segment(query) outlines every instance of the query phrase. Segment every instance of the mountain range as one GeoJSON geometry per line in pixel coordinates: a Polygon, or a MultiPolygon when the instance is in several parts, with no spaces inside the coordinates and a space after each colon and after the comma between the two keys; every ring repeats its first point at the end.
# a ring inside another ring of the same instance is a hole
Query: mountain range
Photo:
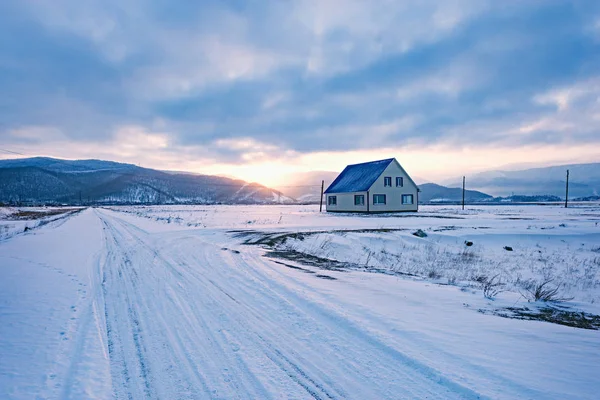
{"type": "MultiPolygon", "coordinates": [[[[272,204],[299,203],[319,203],[322,180],[326,189],[339,173],[330,171],[314,171],[295,174],[275,189],[233,178],[172,171],[161,171],[118,162],[95,160],[65,160],[43,157],[0,160],[0,203],[45,204],[272,204]]],[[[466,202],[522,201],[529,198],[545,201],[564,199],[566,170],[570,171],[569,198],[596,198],[600,192],[600,163],[533,168],[519,171],[490,171],[467,176],[466,202]]],[[[420,188],[419,203],[459,202],[462,198],[462,180],[449,180],[446,186],[416,180],[420,188]]]]}
{"type": "MultiPolygon", "coordinates": [[[[420,193],[419,194],[419,203],[433,203],[454,202],[462,201],[462,188],[454,187],[453,188],[431,183],[419,184],[420,193]]],[[[485,201],[490,201],[493,197],[485,193],[473,190],[465,190],[465,201],[469,203],[485,201]]]]}
{"type": "MultiPolygon", "coordinates": [[[[588,163],[586,164],[573,164],[511,171],[499,170],[489,171],[466,176],[466,186],[470,189],[478,190],[494,196],[529,195],[546,195],[555,196],[565,199],[566,171],[569,170],[569,198],[596,196],[600,195],[600,163],[588,163]]],[[[461,178],[448,180],[444,183],[448,186],[461,187],[461,178]]]]}
{"type": "Polygon", "coordinates": [[[65,160],[41,157],[22,159],[0,160],[0,202],[9,203],[124,204],[146,204],[150,203],[171,204],[187,203],[202,204],[224,203],[231,204],[261,204],[281,203],[293,201],[280,192],[256,183],[249,183],[239,180],[214,176],[183,173],[169,173],[128,164],[98,160],[65,160]]]}

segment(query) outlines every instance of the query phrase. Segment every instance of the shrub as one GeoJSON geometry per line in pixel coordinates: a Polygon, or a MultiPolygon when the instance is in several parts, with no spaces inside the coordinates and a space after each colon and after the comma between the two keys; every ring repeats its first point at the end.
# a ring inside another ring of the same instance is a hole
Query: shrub
{"type": "Polygon", "coordinates": [[[552,279],[548,279],[540,282],[531,281],[526,285],[525,289],[526,293],[524,297],[525,297],[530,301],[556,302],[567,301],[574,299],[570,298],[563,297],[559,295],[560,286],[549,286],[553,281],[552,279]]]}
{"type": "Polygon", "coordinates": [[[478,277],[477,281],[481,282],[484,296],[489,299],[493,299],[495,297],[500,293],[504,291],[505,284],[499,279],[499,274],[488,279],[487,277],[483,276],[478,277]]]}
{"type": "Polygon", "coordinates": [[[435,269],[432,268],[428,273],[427,276],[432,279],[437,279],[441,278],[441,274],[435,269]]]}
{"type": "Polygon", "coordinates": [[[466,263],[471,263],[479,259],[480,257],[474,252],[470,250],[472,249],[463,248],[463,250],[458,255],[458,260],[459,260],[466,263]]]}

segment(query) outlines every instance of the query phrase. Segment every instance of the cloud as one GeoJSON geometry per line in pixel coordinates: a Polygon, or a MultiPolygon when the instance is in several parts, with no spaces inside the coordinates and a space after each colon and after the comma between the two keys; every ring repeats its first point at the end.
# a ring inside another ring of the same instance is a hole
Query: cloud
{"type": "Polygon", "coordinates": [[[557,88],[535,96],[533,100],[542,105],[549,105],[555,107],[555,110],[548,111],[537,121],[528,128],[532,132],[555,132],[561,134],[562,141],[585,142],[592,143],[597,142],[600,135],[600,76],[589,79],[583,80],[570,85],[557,88]]]}
{"type": "Polygon", "coordinates": [[[61,131],[53,127],[35,126],[29,126],[12,130],[8,132],[9,140],[11,139],[22,144],[33,143],[37,143],[49,141],[63,140],[65,137],[61,131]]]}
{"type": "Polygon", "coordinates": [[[22,6],[31,16],[35,21],[50,32],[54,32],[64,35],[72,35],[87,41],[92,45],[108,60],[115,63],[122,62],[134,52],[136,42],[134,33],[143,33],[140,31],[148,31],[148,27],[138,23],[143,21],[138,19],[135,29],[131,29],[130,21],[136,18],[138,14],[135,9],[135,2],[124,2],[120,4],[114,1],[84,0],[79,1],[67,0],[40,0],[33,2],[23,2],[22,6]]]}
{"type": "Polygon", "coordinates": [[[286,62],[274,53],[242,43],[229,42],[225,39],[217,37],[202,37],[195,40],[187,38],[182,42],[174,38],[165,55],[165,61],[154,65],[139,68],[135,73],[128,87],[139,96],[149,100],[163,100],[171,98],[187,98],[215,86],[241,80],[248,80],[263,78],[286,62]]]}
{"type": "Polygon", "coordinates": [[[155,160],[160,163],[164,162],[164,155],[171,152],[168,134],[160,132],[151,132],[140,126],[121,126],[111,132],[108,139],[97,140],[93,139],[74,141],[63,132],[55,128],[46,126],[26,126],[12,130],[2,134],[7,138],[5,144],[25,152],[35,152],[34,154],[46,155],[67,158],[88,158],[103,157],[109,159],[116,159],[126,162],[139,163],[141,159],[155,160]]]}
{"type": "Polygon", "coordinates": [[[382,1],[371,3],[358,0],[330,0],[320,1],[311,0],[297,2],[294,15],[302,25],[308,28],[312,40],[306,66],[307,72],[317,74],[330,74],[362,66],[386,54],[406,53],[417,46],[435,42],[450,34],[464,22],[485,11],[487,7],[487,1],[471,2],[452,0],[443,2],[425,1],[416,4],[412,2],[382,1]]]}
{"type": "Polygon", "coordinates": [[[6,39],[0,52],[0,141],[27,154],[105,158],[144,163],[165,168],[184,164],[195,169],[233,170],[241,166],[276,162],[280,167],[293,157],[301,166],[315,154],[366,154],[387,156],[386,149],[453,149],[459,155],[465,149],[508,146],[547,149],[557,146],[600,148],[598,109],[600,59],[597,30],[600,5],[579,6],[568,2],[499,2],[472,0],[424,1],[299,0],[259,2],[250,7],[235,1],[180,2],[177,7],[166,1],[116,0],[41,0],[33,2],[11,0],[0,2],[0,33],[6,39]]]}
{"type": "Polygon", "coordinates": [[[600,103],[600,77],[593,77],[595,78],[585,80],[569,85],[547,91],[538,95],[534,96],[533,100],[538,103],[544,105],[555,105],[558,111],[565,111],[581,105],[589,104],[600,103]]]}

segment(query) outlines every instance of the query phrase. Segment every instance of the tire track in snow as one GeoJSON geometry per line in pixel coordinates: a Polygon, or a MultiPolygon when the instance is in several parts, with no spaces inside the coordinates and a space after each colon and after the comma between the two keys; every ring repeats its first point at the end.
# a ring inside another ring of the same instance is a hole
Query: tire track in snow
{"type": "MultiPolygon", "coordinates": [[[[255,333],[254,335],[261,341],[256,340],[254,344],[261,348],[266,356],[275,364],[289,377],[300,386],[315,399],[334,399],[336,396],[328,392],[324,385],[316,382],[316,378],[311,378],[308,373],[293,362],[280,351],[272,346],[270,342],[266,340],[260,335],[255,333]]],[[[201,280],[210,283],[210,285],[231,300],[239,305],[242,304],[208,277],[202,275],[201,280]]],[[[180,278],[184,277],[184,273],[176,269],[169,261],[162,259],[165,265],[169,267],[175,276],[180,278]]],[[[122,225],[125,229],[132,228],[138,232],[140,231],[123,220],[118,220],[118,223],[122,225]]],[[[236,331],[243,331],[244,328],[236,320],[236,331]]],[[[148,245],[138,237],[135,238],[139,245],[148,245]]],[[[160,257],[153,248],[147,248],[150,252],[154,253],[156,257],[160,257]]],[[[338,389],[342,396],[346,395],[345,391],[338,389]]],[[[218,292],[212,298],[218,298],[218,292]]],[[[196,283],[201,284],[199,279],[196,283]]],[[[228,321],[229,325],[233,322],[228,321]]],[[[212,249],[213,245],[209,245],[212,249]]]]}
{"type": "MultiPolygon", "coordinates": [[[[187,321],[192,330],[197,333],[195,337],[206,338],[210,345],[211,351],[211,355],[203,358],[211,364],[211,359],[218,358],[228,359],[228,355],[226,349],[232,346],[225,343],[214,334],[210,327],[218,324],[218,322],[208,322],[201,318],[191,322],[189,315],[198,316],[204,316],[209,311],[219,305],[211,298],[210,302],[204,310],[194,309],[192,313],[187,310],[181,314],[187,321]]],[[[149,246],[136,235],[141,231],[138,229],[131,229],[124,221],[116,220],[112,222],[119,225],[132,235],[132,238],[140,247],[145,249],[152,257],[158,261],[165,271],[169,271],[174,279],[181,279],[185,276],[178,270],[167,260],[161,257],[152,246],[149,246]]],[[[257,393],[253,397],[269,398],[270,397],[258,380],[255,379],[253,374],[243,365],[243,361],[239,359],[235,363],[239,365],[242,371],[247,378],[252,381],[249,385],[244,385],[247,393],[257,393]]],[[[182,301],[175,302],[173,294],[179,288],[179,280],[177,286],[171,285],[170,290],[166,293],[172,304],[178,307],[180,311],[184,306],[182,301]]],[[[228,379],[230,384],[236,387],[236,392],[240,389],[234,379],[228,379]]],[[[185,357],[191,366],[196,370],[195,366],[185,352],[185,357]]],[[[209,375],[215,375],[208,369],[203,371],[209,375]]],[[[169,279],[164,283],[169,287],[169,279]]],[[[217,380],[217,377],[211,376],[213,381],[217,380]]],[[[214,396],[214,390],[209,392],[214,396]]],[[[192,341],[188,335],[188,342],[192,341]]]]}
{"type": "Polygon", "coordinates": [[[167,327],[160,318],[160,313],[153,313],[153,295],[145,292],[147,283],[144,279],[152,270],[136,271],[143,266],[149,266],[151,260],[146,258],[137,259],[137,251],[132,244],[131,238],[104,218],[109,234],[109,239],[113,260],[107,263],[107,267],[111,272],[104,287],[117,287],[106,294],[107,316],[113,344],[113,365],[121,365],[113,370],[113,375],[118,383],[114,385],[115,398],[161,398],[173,391],[189,394],[185,398],[191,398],[192,388],[190,383],[173,375],[174,366],[177,361],[173,355],[176,351],[175,344],[171,341],[156,342],[155,337],[161,338],[167,327]],[[169,363],[165,369],[153,370],[165,363],[169,363]],[[162,363],[156,361],[161,359],[162,363]]]}
{"type": "MultiPolygon", "coordinates": [[[[308,393],[314,398],[335,398],[324,389],[321,384],[316,383],[314,379],[308,377],[308,374],[284,356],[279,351],[269,351],[268,357],[282,369],[288,377],[290,377],[308,393]],[[284,366],[287,362],[288,366],[284,366]],[[311,389],[310,385],[314,386],[311,389]],[[309,382],[308,384],[303,381],[309,382]]],[[[122,227],[129,232],[138,245],[147,247],[147,251],[160,260],[164,266],[172,272],[174,277],[179,278],[185,278],[184,273],[176,268],[168,261],[162,258],[153,248],[148,245],[135,234],[140,232],[138,229],[131,229],[125,221],[117,219],[113,223],[122,227]]],[[[230,300],[236,301],[234,297],[221,289],[211,280],[205,277],[203,282],[208,282],[214,288],[218,290],[230,300]]],[[[250,377],[254,375],[247,367],[243,367],[244,373],[250,377]]],[[[219,342],[212,334],[205,331],[204,333],[214,341],[219,342]]],[[[260,345],[258,342],[254,344],[263,349],[262,353],[265,354],[264,344],[260,345]]],[[[232,346],[224,343],[220,344],[221,349],[232,346]]],[[[237,331],[243,331],[242,327],[238,325],[235,329],[237,331]]],[[[203,314],[197,310],[193,314],[198,315],[203,314]]],[[[220,352],[222,357],[226,357],[222,349],[220,352]]],[[[255,386],[261,386],[260,382],[256,381],[255,386]]],[[[268,395],[262,388],[263,396],[268,395]]],[[[214,306],[220,305],[212,300],[214,306]]],[[[200,286],[203,284],[199,281],[195,281],[200,286]]],[[[227,324],[232,325],[231,321],[227,320],[227,324]]],[[[218,295],[213,295],[212,298],[218,298],[218,295]]],[[[224,314],[220,313],[222,319],[224,314]]],[[[183,313],[183,315],[188,315],[188,313],[183,313]]],[[[236,363],[239,365],[241,360],[236,363]]],[[[201,326],[204,324],[197,324],[201,326]]]]}
{"type": "MultiPolygon", "coordinates": [[[[118,247],[113,251],[123,253],[121,260],[116,260],[110,268],[121,273],[119,281],[131,278],[132,284],[120,289],[124,290],[127,305],[131,303],[129,296],[137,295],[134,300],[152,313],[152,319],[148,318],[148,312],[142,317],[132,314],[128,320],[132,322],[134,329],[128,329],[132,332],[119,332],[120,337],[126,336],[136,340],[146,340],[151,342],[153,350],[158,350],[163,357],[152,357],[151,363],[153,371],[151,379],[144,380],[144,373],[138,374],[142,381],[148,384],[151,397],[162,392],[162,397],[181,398],[244,398],[251,397],[270,398],[266,391],[236,387],[237,392],[252,394],[247,396],[235,396],[235,391],[223,396],[219,393],[225,391],[222,387],[217,390],[208,388],[206,381],[212,379],[213,383],[220,380],[218,365],[215,365],[214,356],[226,354],[223,350],[203,355],[198,361],[205,361],[208,367],[201,372],[197,365],[185,352],[194,351],[188,344],[186,349],[181,348],[181,328],[174,335],[165,319],[165,315],[177,316],[180,309],[166,307],[165,299],[169,299],[168,290],[162,295],[148,299],[148,293],[143,292],[144,286],[152,286],[157,276],[153,276],[152,259],[163,273],[169,270],[169,264],[135,235],[122,226],[119,222],[101,215],[107,226],[111,235],[118,247]],[[131,272],[125,266],[132,263],[127,261],[129,255],[133,255],[137,263],[148,267],[143,273],[131,272]],[[145,332],[135,331],[135,325],[144,325],[153,328],[151,337],[145,332]],[[172,358],[170,365],[164,364],[164,358],[169,358],[170,354],[172,358]],[[140,276],[140,282],[135,281],[135,276],[140,276]],[[176,394],[169,394],[169,390],[174,390],[176,394]],[[180,383],[187,380],[187,384],[180,383]]],[[[131,355],[124,354],[125,369],[118,374],[124,376],[115,387],[116,398],[125,398],[124,393],[133,398],[148,397],[148,393],[135,392],[135,385],[131,384],[136,378],[130,373],[131,355]]],[[[202,325],[197,323],[199,331],[195,341],[209,338],[209,342],[216,342],[202,325]]],[[[139,354],[145,355],[145,346],[139,346],[139,354]]],[[[185,327],[184,321],[177,320],[178,328],[185,327]]],[[[193,335],[187,335],[188,343],[194,343],[193,335]]],[[[171,283],[167,279],[162,281],[167,289],[171,283]]],[[[143,365],[148,365],[146,360],[140,360],[140,371],[143,365]]],[[[232,376],[230,386],[235,386],[236,383],[232,376]]],[[[170,271],[178,278],[182,275],[170,271]]],[[[219,346],[211,345],[213,350],[219,346]]],[[[120,342],[120,348],[126,347],[120,342]]],[[[112,318],[107,315],[107,321],[112,318]]]]}
{"type": "Polygon", "coordinates": [[[117,322],[116,311],[114,307],[112,297],[113,293],[108,291],[114,282],[123,279],[123,274],[114,250],[116,243],[115,231],[112,228],[104,219],[101,219],[104,227],[107,232],[106,236],[108,252],[103,270],[102,286],[106,329],[108,340],[108,348],[113,378],[113,389],[113,393],[116,398],[123,398],[123,392],[129,400],[135,398],[132,392],[130,372],[128,365],[126,352],[121,332],[115,332],[117,322]],[[117,269],[118,278],[114,278],[115,268],[117,269]],[[121,387],[118,386],[118,381],[122,383],[121,387]]]}
{"type": "MultiPolygon", "coordinates": [[[[476,371],[478,375],[483,377],[490,382],[494,382],[496,386],[511,389],[506,393],[513,393],[512,398],[518,394],[525,395],[529,398],[540,398],[544,394],[539,391],[518,383],[512,380],[494,373],[490,371],[484,366],[476,364],[464,358],[459,358],[454,354],[449,353],[444,347],[434,343],[428,342],[424,342],[419,335],[405,331],[397,331],[396,336],[401,337],[404,342],[399,345],[408,344],[417,347],[423,347],[435,352],[436,356],[445,359],[448,365],[457,365],[459,364],[467,370],[476,371]]],[[[394,348],[380,342],[367,333],[362,331],[359,326],[351,323],[351,329],[356,331],[359,335],[363,336],[369,340],[375,339],[376,343],[384,348],[389,348],[388,353],[392,354],[396,354],[398,359],[405,363],[413,365],[416,369],[421,369],[433,378],[450,386],[456,385],[451,379],[441,376],[439,372],[415,359],[409,355],[397,350],[398,344],[394,348]]],[[[292,277],[293,282],[304,290],[310,290],[311,286],[292,277]]],[[[388,329],[385,322],[374,317],[371,322],[382,325],[378,328],[386,330],[388,329]]],[[[269,268],[278,275],[283,277],[290,278],[280,268],[269,268]]],[[[264,263],[262,256],[253,261],[260,264],[264,263]]],[[[330,314],[333,319],[340,318],[334,314],[330,314]]],[[[457,389],[460,391],[463,386],[459,383],[457,389]]],[[[367,315],[362,317],[370,321],[370,317],[367,315]]],[[[319,306],[316,311],[324,311],[319,306]]],[[[344,304],[338,304],[343,310],[344,304]]]]}
{"type": "MultiPolygon", "coordinates": [[[[168,349],[177,366],[168,377],[156,378],[170,371],[162,359],[150,358],[152,377],[146,381],[150,395],[170,393],[171,398],[270,398],[272,394],[320,399],[351,398],[479,398],[478,394],[442,377],[439,373],[381,343],[373,337],[315,304],[310,304],[285,288],[242,255],[233,256],[208,243],[192,238],[174,238],[166,244],[163,237],[158,247],[152,236],[111,213],[102,212],[100,216],[106,223],[114,240],[114,252],[122,253],[121,266],[129,264],[122,272],[122,280],[132,279],[132,284],[121,288],[133,296],[145,313],[130,318],[146,325],[146,330],[140,330],[138,338],[148,342],[152,349],[168,349]],[[165,380],[184,380],[188,385],[170,386],[165,380]],[[191,388],[196,397],[185,396],[191,388]]],[[[146,354],[145,346],[140,346],[140,354],[146,354]]],[[[148,392],[137,392],[148,398],[148,392]]]]}
{"type": "MultiPolygon", "coordinates": [[[[334,337],[344,337],[350,343],[356,344],[343,350],[349,353],[356,352],[353,347],[368,348],[377,356],[365,361],[372,364],[379,364],[385,361],[384,365],[401,365],[405,367],[394,372],[402,374],[406,382],[416,383],[421,380],[425,380],[431,386],[438,386],[447,392],[446,398],[452,398],[457,396],[467,398],[482,398],[479,394],[444,377],[433,369],[382,343],[358,327],[351,324],[339,317],[321,308],[308,303],[297,297],[297,295],[282,288],[276,288],[283,291],[268,299],[274,304],[283,299],[289,304],[289,299],[298,300],[293,303],[300,306],[300,312],[307,312],[318,324],[326,326],[336,332],[334,337]]],[[[256,313],[254,309],[248,307],[247,311],[254,314],[263,326],[272,328],[265,331],[276,331],[280,323],[265,320],[262,314],[256,313]]],[[[268,293],[273,291],[273,285],[264,285],[264,282],[270,281],[267,276],[258,274],[255,281],[265,286],[259,293],[268,293]]],[[[354,369],[347,372],[359,375],[366,365],[361,363],[354,369]]],[[[405,398],[423,397],[423,393],[411,393],[410,388],[406,388],[408,393],[405,398]]],[[[293,348],[284,345],[281,349],[286,348],[289,354],[295,354],[293,348]]],[[[231,280],[223,276],[220,282],[226,282],[231,280]]],[[[249,266],[244,271],[257,272],[249,266]]],[[[314,352],[313,358],[319,358],[319,352],[314,352]]],[[[297,369],[297,364],[287,361],[297,369]]],[[[340,397],[345,398],[348,394],[344,393],[340,397]]],[[[437,390],[431,390],[434,397],[437,390]]],[[[302,361],[306,364],[308,360],[302,361]]]]}

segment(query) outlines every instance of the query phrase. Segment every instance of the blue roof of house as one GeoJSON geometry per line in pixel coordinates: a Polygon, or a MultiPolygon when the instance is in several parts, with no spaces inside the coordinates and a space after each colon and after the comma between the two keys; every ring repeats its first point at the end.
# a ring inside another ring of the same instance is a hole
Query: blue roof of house
{"type": "Polygon", "coordinates": [[[348,165],[337,177],[327,189],[324,193],[346,193],[367,191],[384,171],[391,162],[395,160],[393,158],[388,159],[351,165],[348,165]]]}

